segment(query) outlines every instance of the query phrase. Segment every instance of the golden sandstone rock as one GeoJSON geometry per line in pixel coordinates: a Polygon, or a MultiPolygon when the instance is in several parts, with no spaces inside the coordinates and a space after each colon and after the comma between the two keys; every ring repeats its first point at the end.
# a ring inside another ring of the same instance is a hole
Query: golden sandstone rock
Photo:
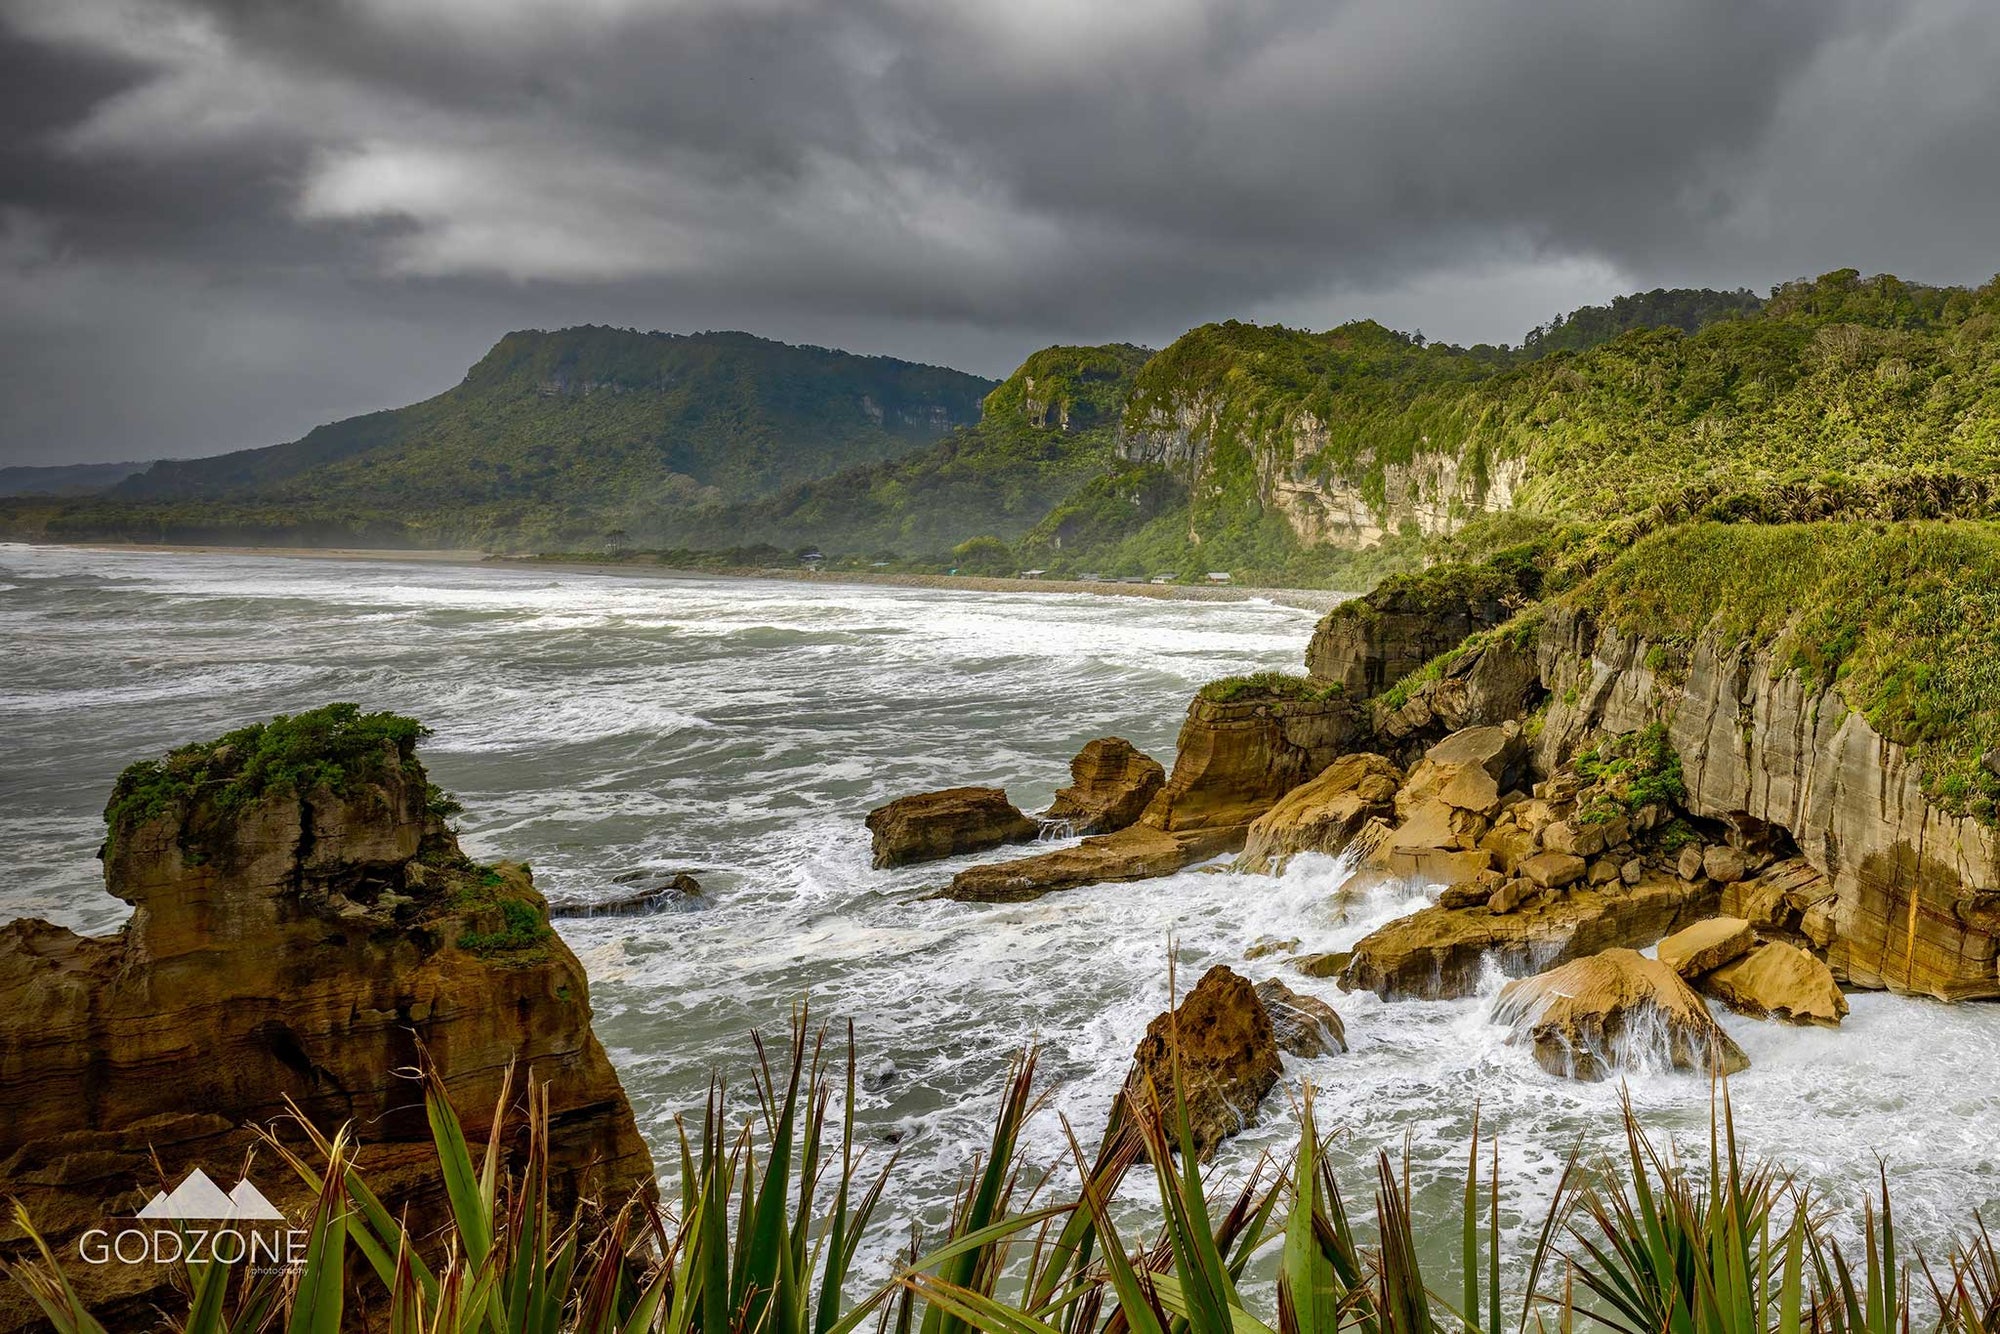
{"type": "Polygon", "coordinates": [[[1249,827],[1245,849],[1236,867],[1247,872],[1280,872],[1291,857],[1303,852],[1337,853],[1346,847],[1370,820],[1387,814],[1402,773],[1391,761],[1369,752],[1343,756],[1314,778],[1290,791],[1249,827]]]}
{"type": "Polygon", "coordinates": [[[1113,737],[1090,740],[1071,762],[1071,785],[1057,791],[1053,803],[1041,818],[1066,825],[1070,833],[1084,835],[1115,832],[1136,822],[1165,782],[1165,770],[1159,762],[1142,753],[1123,738],[1113,737]]]}
{"type": "Polygon", "coordinates": [[[1724,916],[1704,920],[1671,935],[1660,942],[1656,951],[1658,958],[1684,978],[1695,978],[1733,961],[1753,948],[1755,939],[1750,923],[1742,919],[1724,916]]]}
{"type": "Polygon", "coordinates": [[[868,812],[865,823],[872,836],[873,865],[878,868],[895,867],[993,848],[1008,843],[1031,842],[1039,836],[1040,826],[1009,802],[1003,789],[986,787],[961,787],[900,798],[868,812]]]}
{"type": "Polygon", "coordinates": [[[1256,1120],[1258,1104],[1281,1076],[1279,1049],[1270,1016],[1251,983],[1225,966],[1212,967],[1177,1007],[1154,1018],[1137,1046],[1132,1066],[1112,1115],[1114,1124],[1124,1115],[1128,1103],[1147,1107],[1164,1116],[1171,1135],[1176,1066],[1197,1156],[1206,1159],[1220,1140],[1256,1120]]]}
{"type": "Polygon", "coordinates": [[[1700,979],[1701,989],[1738,1011],[1756,1017],[1773,1017],[1790,1023],[1837,1027],[1850,1008],[1826,964],[1804,951],[1784,942],[1772,942],[1761,946],[1700,979]]]}
{"type": "MultiPolygon", "coordinates": [[[[0,1176],[64,1255],[79,1232],[135,1210],[160,1184],[151,1155],[175,1182],[196,1166],[217,1174],[239,1170],[254,1138],[246,1127],[283,1117],[288,1096],[326,1133],[353,1122],[372,1188],[420,1231],[443,1203],[419,1085],[405,1073],[430,1058],[474,1142],[484,1139],[507,1067],[548,1087],[554,1196],[616,1204],[653,1183],[653,1165],[613,1068],[592,1032],[587,980],[574,955],[548,927],[544,903],[524,866],[475,867],[430,805],[430,788],[410,742],[387,742],[349,762],[338,782],[254,789],[226,781],[241,758],[213,748],[188,788],[112,805],[104,854],[106,888],[135,910],[120,934],[90,939],[46,922],[21,920],[0,929],[0,1176]]],[[[163,1291],[169,1273],[150,1265],[81,1265],[70,1277],[110,1327],[137,1327],[143,1305],[163,1291]]],[[[298,1181],[267,1158],[256,1182],[281,1208],[298,1204],[298,1181]]],[[[0,1330],[29,1318],[13,1285],[0,1286],[0,1330]]]]}
{"type": "Polygon", "coordinates": [[[1493,1019],[1515,1030],[1510,1041],[1531,1043],[1537,1063],[1554,1075],[1583,1080],[1601,1080],[1615,1071],[1663,1063],[1684,1071],[1733,1073],[1748,1067],[1748,1058],[1712,1018],[1699,996],[1669,966],[1622,947],[1574,960],[1536,976],[1507,983],[1495,1003],[1493,1019]]]}
{"type": "Polygon", "coordinates": [[[1455,909],[1433,906],[1379,928],[1356,945],[1341,976],[1342,988],[1373,990],[1386,1000],[1455,998],[1475,994],[1487,956],[1505,973],[1517,976],[1615,946],[1652,943],[1673,930],[1713,914],[1716,898],[1714,888],[1662,877],[1631,887],[1578,888],[1548,901],[1534,900],[1505,915],[1496,915],[1483,906],[1455,909]]]}

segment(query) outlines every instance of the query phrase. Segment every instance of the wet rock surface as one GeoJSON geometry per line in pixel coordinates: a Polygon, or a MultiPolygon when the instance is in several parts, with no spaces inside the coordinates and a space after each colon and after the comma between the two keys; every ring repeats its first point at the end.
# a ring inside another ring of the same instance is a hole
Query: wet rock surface
{"type": "Polygon", "coordinates": [[[1733,1073],[1748,1067],[1748,1058],[1714,1020],[1700,998],[1672,968],[1629,949],[1615,949],[1571,961],[1541,974],[1507,983],[1494,1004],[1493,1019],[1513,1030],[1510,1042],[1530,1045],[1538,1063],[1552,1075],[1588,1081],[1600,1080],[1620,1071],[1665,1067],[1697,1073],[1733,1073]]]}
{"type": "Polygon", "coordinates": [[[1279,872],[1292,857],[1302,852],[1337,853],[1346,848],[1371,820],[1385,817],[1393,812],[1393,798],[1403,779],[1402,771],[1386,758],[1369,752],[1341,756],[1317,776],[1290,791],[1250,826],[1238,869],[1251,872],[1279,872]]]}
{"type": "Polygon", "coordinates": [[[1809,953],[1781,941],[1761,945],[1729,963],[1707,973],[1699,982],[1700,989],[1742,1014],[1798,1024],[1838,1027],[1850,1007],[1827,965],[1809,953]]]}
{"type": "Polygon", "coordinates": [[[1259,1103],[1279,1079],[1282,1070],[1275,1031],[1267,1010],[1250,982],[1223,965],[1211,968],[1173,1011],[1164,1012],[1151,1022],[1139,1044],[1113,1116],[1118,1119],[1130,1104],[1158,1111],[1171,1129],[1176,1068],[1197,1156],[1208,1158],[1219,1141],[1255,1121],[1259,1103]]]}
{"type": "Polygon", "coordinates": [[[1344,1023],[1332,1006],[1321,999],[1298,993],[1276,977],[1255,984],[1255,993],[1270,1018],[1279,1048],[1289,1054],[1309,1058],[1348,1051],[1344,1023]]]}
{"type": "MultiPolygon", "coordinates": [[[[238,1171],[254,1138],[247,1126],[276,1122],[291,1100],[327,1133],[352,1121],[363,1139],[370,1186],[420,1229],[444,1207],[419,1084],[404,1076],[429,1054],[470,1137],[484,1139],[507,1067],[548,1087],[554,1198],[618,1202],[653,1183],[653,1166],[617,1077],[592,1031],[588,983],[575,957],[548,925],[546,906],[524,865],[476,866],[432,808],[428,780],[411,747],[387,743],[332,784],[279,785],[223,802],[230,757],[211,750],[201,783],[114,798],[103,856],[106,889],[135,908],[120,934],[88,938],[45,922],[21,919],[0,930],[0,1176],[62,1253],[79,1231],[133,1211],[161,1186],[153,1161],[175,1182],[196,1166],[218,1175],[238,1171]]],[[[72,1277],[99,1316],[135,1327],[144,1304],[162,1295],[168,1274],[150,1265],[81,1266],[72,1277]]],[[[301,1188],[290,1173],[268,1167],[257,1182],[281,1209],[301,1205],[301,1188]]],[[[28,1319],[17,1289],[0,1288],[0,1329],[28,1319]]]]}
{"type": "Polygon", "coordinates": [[[962,787],[900,798],[868,813],[865,823],[872,836],[873,864],[878,868],[890,868],[990,849],[1008,843],[1032,842],[1039,836],[1040,826],[1009,802],[1002,788],[962,787]]]}
{"type": "Polygon", "coordinates": [[[1713,913],[1717,899],[1715,888],[1662,877],[1631,886],[1580,888],[1548,900],[1537,898],[1504,915],[1483,906],[1460,908],[1430,907],[1378,929],[1357,944],[1341,977],[1342,988],[1372,990],[1386,1000],[1458,998],[1475,994],[1488,956],[1503,973],[1519,977],[1616,946],[1643,946],[1713,913]]]}

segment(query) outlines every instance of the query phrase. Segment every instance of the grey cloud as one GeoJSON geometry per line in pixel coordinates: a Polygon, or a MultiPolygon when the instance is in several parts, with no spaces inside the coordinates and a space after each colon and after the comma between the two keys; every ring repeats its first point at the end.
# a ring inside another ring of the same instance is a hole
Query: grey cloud
{"type": "Polygon", "coordinates": [[[1443,339],[1505,339],[1579,301],[1658,283],[1760,285],[1849,263],[1934,281],[1980,281],[1997,268],[2000,15],[1984,0],[1679,0],[1161,0],[1149,5],[903,0],[594,0],[349,0],[336,6],[244,0],[0,0],[0,458],[56,460],[202,452],[293,436],[317,421],[442,389],[504,328],[592,320],[671,328],[728,327],[1005,372],[1026,350],[1057,338],[1163,341],[1204,318],[1261,317],[1315,325],[1377,311],[1443,339]]]}

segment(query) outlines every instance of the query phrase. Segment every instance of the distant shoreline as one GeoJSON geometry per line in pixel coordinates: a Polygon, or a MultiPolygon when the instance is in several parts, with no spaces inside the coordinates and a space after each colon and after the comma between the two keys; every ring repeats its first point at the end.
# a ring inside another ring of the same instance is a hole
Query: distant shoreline
{"type": "Polygon", "coordinates": [[[592,562],[489,554],[476,549],[378,549],[138,543],[46,543],[78,550],[196,555],[248,555],[311,559],[359,560],[497,568],[533,569],[646,578],[756,579],[816,584],[892,586],[957,591],[1042,594],[1079,594],[1205,602],[1261,601],[1323,612],[1358,595],[1354,592],[1316,589],[1264,588],[1232,585],[1144,584],[1091,581],[855,571],[812,572],[802,569],[745,567],[716,569],[693,569],[625,562],[592,562]]]}

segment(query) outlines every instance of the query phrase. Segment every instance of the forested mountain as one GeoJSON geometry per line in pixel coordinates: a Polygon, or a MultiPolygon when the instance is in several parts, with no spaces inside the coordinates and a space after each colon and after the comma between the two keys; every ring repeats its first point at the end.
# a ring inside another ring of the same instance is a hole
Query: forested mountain
{"type": "Polygon", "coordinates": [[[1157,354],[1128,345],[1044,348],[999,386],[957,372],[766,342],[743,334],[644,335],[601,328],[508,336],[454,389],[422,404],[326,426],[289,445],[150,469],[93,500],[3,502],[8,530],[33,537],[464,545],[506,550],[662,550],[676,560],[763,546],[765,561],[815,546],[834,559],[940,568],[969,562],[961,547],[976,539],[981,567],[1149,575],[1229,569],[1245,580],[1353,585],[1427,558],[1469,524],[1566,525],[1664,511],[1778,515],[1830,507],[1930,506],[1977,513],[2000,463],[2000,287],[1936,288],[1844,270],[1777,288],[1766,301],[1733,292],[1652,292],[1576,312],[1536,331],[1521,348],[1438,345],[1362,320],[1323,333],[1231,322],[1200,326],[1157,354]]]}
{"type": "Polygon", "coordinates": [[[1617,296],[1608,305],[1581,307],[1527,333],[1521,350],[1531,357],[1559,350],[1582,351],[1637,328],[1675,328],[1691,334],[1718,320],[1750,315],[1761,309],[1764,301],[1748,290],[1722,291],[1710,289],[1655,289],[1648,292],[1617,296]]]}
{"type": "Polygon", "coordinates": [[[150,466],[145,462],[0,467],[0,497],[35,496],[72,496],[96,493],[150,466]]]}
{"type": "Polygon", "coordinates": [[[993,382],[952,370],[816,348],[790,346],[740,333],[666,334],[590,327],[506,335],[454,388],[424,402],[322,426],[294,442],[203,459],[161,463],[110,488],[105,498],[159,512],[163,506],[190,506],[189,513],[229,506],[362,516],[374,522],[399,521],[465,536],[516,528],[553,537],[582,514],[626,519],[768,495],[796,481],[903,454],[974,420],[993,382]]]}

